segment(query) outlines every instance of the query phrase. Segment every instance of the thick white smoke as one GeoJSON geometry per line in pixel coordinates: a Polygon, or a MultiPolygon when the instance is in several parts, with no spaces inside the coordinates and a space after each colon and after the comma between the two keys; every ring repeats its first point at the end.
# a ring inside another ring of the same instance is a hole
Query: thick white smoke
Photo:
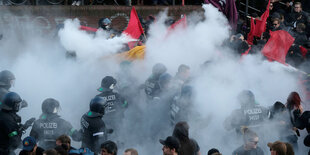
{"type": "MultiPolygon", "coordinates": [[[[228,49],[222,47],[223,42],[229,37],[229,27],[226,18],[215,8],[210,5],[204,5],[204,17],[200,17],[196,14],[187,16],[188,20],[200,18],[205,19],[199,22],[189,23],[186,29],[179,27],[167,36],[167,27],[163,24],[167,17],[166,11],[159,15],[156,22],[150,27],[150,36],[146,43],[146,54],[144,62],[133,62],[132,67],[133,76],[137,79],[136,85],[142,84],[151,72],[151,68],[155,63],[160,62],[166,65],[170,74],[174,75],[180,63],[190,65],[193,79],[192,84],[194,86],[195,94],[194,104],[197,115],[190,120],[190,135],[197,140],[201,148],[201,153],[205,154],[210,148],[216,147],[224,154],[229,154],[242,143],[234,142],[233,131],[226,131],[223,125],[224,119],[235,109],[240,107],[236,101],[237,94],[244,89],[249,89],[254,93],[258,103],[264,106],[271,106],[276,100],[285,103],[287,97],[291,91],[301,92],[297,84],[296,73],[289,68],[275,62],[264,61],[260,55],[252,55],[244,57],[241,61],[228,49]],[[206,61],[210,62],[205,68],[200,67],[206,61]]],[[[12,90],[17,92],[29,103],[29,107],[21,110],[20,114],[24,121],[31,117],[38,117],[41,113],[41,104],[44,99],[51,97],[60,101],[62,109],[60,115],[71,122],[75,128],[80,128],[79,122],[81,117],[88,109],[89,101],[97,94],[96,90],[100,85],[101,79],[107,75],[116,75],[119,69],[118,64],[109,56],[118,52],[129,39],[123,36],[108,39],[108,34],[102,31],[92,34],[79,30],[79,20],[66,20],[64,28],[60,30],[56,38],[53,34],[49,35],[30,31],[7,31],[0,43],[0,70],[9,69],[16,75],[16,83],[12,90]],[[65,51],[74,51],[78,54],[76,60],[65,58],[65,51]]],[[[147,106],[143,99],[144,92],[140,91],[134,98],[143,98],[134,103],[129,103],[129,108],[126,114],[128,122],[124,122],[118,140],[125,142],[120,148],[120,152],[128,147],[138,148],[139,154],[161,154],[161,145],[158,141],[158,137],[144,137],[151,132],[156,132],[149,128],[148,119],[148,112],[147,106]]],[[[37,26],[25,24],[29,30],[33,30],[37,26]]],[[[164,132],[172,135],[172,130],[164,132]]],[[[79,147],[79,143],[74,143],[75,147],[79,147]]],[[[163,139],[169,135],[163,135],[163,139]]],[[[158,112],[158,116],[163,115],[158,112]]],[[[266,147],[266,143],[261,145],[266,147]]]]}

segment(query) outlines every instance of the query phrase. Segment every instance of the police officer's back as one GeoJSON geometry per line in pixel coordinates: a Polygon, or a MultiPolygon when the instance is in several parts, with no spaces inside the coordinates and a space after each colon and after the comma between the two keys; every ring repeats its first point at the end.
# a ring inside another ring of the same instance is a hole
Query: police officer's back
{"type": "Polygon", "coordinates": [[[167,69],[164,64],[158,63],[154,65],[152,69],[152,74],[145,82],[145,92],[148,99],[151,100],[155,97],[159,97],[160,93],[160,87],[158,81],[159,81],[159,77],[167,71],[167,69]]]}
{"type": "Polygon", "coordinates": [[[241,92],[238,96],[239,103],[241,104],[241,108],[233,111],[226,121],[226,128],[228,129],[233,128],[237,130],[238,131],[239,130],[241,126],[256,126],[263,122],[268,116],[269,111],[265,108],[256,104],[254,95],[251,91],[247,90],[241,92]]]}
{"type": "Polygon", "coordinates": [[[116,80],[111,76],[107,76],[103,78],[101,83],[101,87],[98,89],[101,93],[97,95],[97,96],[101,97],[106,100],[107,107],[105,109],[105,116],[106,114],[105,120],[108,125],[112,125],[114,128],[115,124],[115,123],[112,122],[118,122],[123,118],[123,114],[125,109],[128,105],[127,100],[126,100],[120,95],[116,92],[113,91],[114,88],[116,84],[116,80]]]}
{"type": "Polygon", "coordinates": [[[40,117],[37,121],[35,121],[32,129],[30,133],[30,136],[34,137],[38,142],[39,146],[43,147],[44,149],[48,149],[56,147],[56,139],[60,136],[64,134],[71,136],[75,141],[79,141],[80,139],[80,135],[79,131],[75,130],[69,122],[63,119],[57,114],[59,109],[60,105],[58,101],[52,98],[47,98],[49,99],[44,100],[42,104],[42,113],[40,117]]]}
{"type": "Polygon", "coordinates": [[[21,146],[21,137],[24,131],[33,123],[34,119],[34,118],[27,121],[26,121],[25,125],[21,124],[21,118],[20,116],[16,114],[20,109],[22,101],[22,100],[19,95],[14,92],[10,92],[3,96],[3,98],[1,102],[0,123],[0,154],[13,154],[14,150],[21,146]]]}
{"type": "Polygon", "coordinates": [[[0,72],[0,100],[1,102],[2,97],[9,92],[10,87],[11,89],[12,83],[14,83],[15,77],[13,73],[7,70],[4,70],[0,72]]]}
{"type": "Polygon", "coordinates": [[[82,116],[81,120],[82,136],[82,147],[91,149],[94,152],[100,152],[100,144],[107,140],[107,133],[108,131],[102,118],[105,113],[105,108],[107,107],[107,103],[105,99],[101,97],[97,96],[95,98],[91,100],[90,105],[90,110],[82,116]]]}

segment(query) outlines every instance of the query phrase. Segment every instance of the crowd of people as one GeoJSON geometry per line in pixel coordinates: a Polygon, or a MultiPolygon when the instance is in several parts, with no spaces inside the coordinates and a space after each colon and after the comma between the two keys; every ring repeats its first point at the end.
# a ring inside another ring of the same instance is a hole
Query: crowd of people
{"type": "MultiPolygon", "coordinates": [[[[286,62],[293,66],[298,67],[309,60],[309,53],[307,52],[310,48],[310,17],[308,11],[310,10],[309,1],[289,1],[271,0],[270,3],[269,10],[270,10],[265,32],[259,37],[255,37],[252,43],[249,42],[249,37],[248,35],[251,29],[250,22],[250,18],[246,18],[242,19],[239,15],[239,22],[236,35],[235,33],[228,42],[228,46],[232,47],[239,54],[243,53],[251,47],[252,47],[249,53],[255,53],[262,50],[262,49],[267,42],[270,37],[270,31],[274,31],[283,30],[287,32],[295,39],[293,44],[290,49],[286,57],[286,62]]],[[[256,20],[261,20],[261,15],[265,12],[268,1],[265,1],[265,5],[263,5],[264,10],[260,11],[260,13],[256,12],[253,12],[249,15],[256,20]]]]}
{"type": "MultiPolygon", "coordinates": [[[[131,103],[140,102],[140,98],[145,98],[145,104],[149,105],[153,113],[161,113],[156,119],[150,118],[151,130],[148,137],[160,137],[163,131],[173,128],[173,132],[164,139],[156,139],[162,146],[163,155],[197,155],[201,154],[199,142],[189,136],[189,124],[190,118],[197,113],[193,108],[194,94],[190,72],[191,68],[184,64],[180,65],[175,76],[171,76],[167,71],[167,67],[161,63],[155,64],[152,69],[152,73],[143,84],[135,84],[135,77],[130,74],[130,62],[125,61],[121,63],[121,71],[116,77],[110,76],[104,76],[98,89],[100,93],[92,98],[89,104],[89,109],[85,109],[85,113],[80,118],[80,129],[75,129],[70,122],[62,118],[58,113],[61,106],[59,101],[54,98],[48,98],[43,101],[41,107],[42,113],[38,119],[32,118],[22,123],[22,119],[17,113],[23,108],[27,107],[28,103],[15,92],[10,91],[15,79],[15,75],[7,70],[0,71],[0,155],[10,155],[15,154],[17,148],[23,148],[18,154],[44,154],[48,155],[89,154],[117,155],[119,146],[124,145],[118,140],[122,137],[117,137],[119,133],[131,129],[122,129],[121,124],[126,121],[125,112],[130,106],[137,106],[131,103]],[[82,144],[76,148],[72,146],[71,139],[82,144]],[[24,135],[27,129],[31,129],[29,135],[24,135]],[[143,96],[137,96],[137,92],[142,92],[143,96]],[[22,140],[22,135],[27,136],[22,140]]],[[[234,110],[224,122],[224,128],[228,130],[235,130],[236,139],[240,139],[244,143],[239,147],[231,151],[233,155],[262,155],[267,153],[257,143],[262,140],[264,146],[269,147],[271,155],[283,155],[306,154],[306,152],[299,151],[298,139],[302,139],[305,146],[310,147],[310,112],[303,109],[301,96],[296,92],[291,92],[288,96],[285,104],[278,101],[269,107],[263,107],[256,102],[254,93],[250,90],[244,90],[236,97],[240,105],[239,109],[234,110]],[[273,129],[268,135],[274,135],[278,140],[274,142],[266,142],[266,131],[263,127],[267,125],[273,129]],[[301,135],[300,130],[307,130],[308,135],[301,135]]],[[[272,0],[270,7],[270,16],[267,22],[267,28],[261,37],[254,38],[253,45],[249,45],[246,38],[250,28],[246,20],[240,23],[235,34],[224,44],[241,54],[252,46],[251,53],[258,53],[266,43],[269,37],[269,31],[286,30],[296,39],[287,56],[287,63],[298,68],[309,59],[310,54],[302,52],[310,48],[310,18],[308,13],[302,10],[307,1],[297,2],[286,1],[286,5],[282,5],[278,0],[272,0]]],[[[99,27],[108,31],[112,31],[109,26],[110,21],[103,19],[99,22],[99,27]]],[[[222,148],[208,148],[208,155],[219,155],[222,148]]],[[[124,151],[125,155],[137,155],[139,150],[130,147],[124,151]]],[[[251,14],[256,18],[260,18],[258,14],[251,14]]],[[[137,108],[137,113],[144,110],[137,108]]]]}
{"type": "Polygon", "coordinates": [[[0,0],[0,5],[71,5],[75,6],[86,5],[117,5],[121,6],[142,5],[152,5],[150,6],[163,5],[167,6],[170,5],[183,5],[181,4],[190,5],[200,5],[205,2],[203,1],[205,0],[185,0],[184,3],[180,0],[153,0],[149,1],[143,0],[2,0],[1,2],[0,0]]]}
{"type": "MultiPolygon", "coordinates": [[[[142,91],[145,97],[145,104],[149,105],[153,112],[161,114],[155,118],[150,118],[151,126],[153,130],[149,133],[148,137],[160,137],[162,131],[169,131],[169,128],[174,128],[170,136],[165,139],[157,140],[163,145],[162,150],[164,155],[180,155],[201,154],[199,142],[189,136],[189,126],[187,122],[197,113],[193,108],[193,89],[191,85],[190,67],[184,64],[180,65],[174,78],[168,73],[165,65],[160,63],[155,64],[152,69],[152,74],[146,79],[145,83],[139,86],[135,86],[129,75],[128,68],[128,63],[124,62],[122,72],[115,78],[111,76],[107,76],[102,79],[101,85],[98,89],[99,93],[90,101],[89,108],[81,117],[80,122],[81,129],[74,129],[70,122],[64,119],[58,114],[60,107],[60,102],[53,98],[46,98],[41,105],[42,113],[38,119],[31,118],[22,124],[22,119],[17,113],[20,109],[28,106],[28,103],[24,100],[16,93],[9,90],[14,82],[15,77],[13,73],[7,70],[0,72],[0,97],[1,101],[0,122],[0,154],[7,155],[13,154],[17,148],[22,148],[19,155],[40,154],[50,155],[85,154],[117,155],[118,145],[124,146],[119,140],[118,134],[123,130],[129,132],[131,129],[122,129],[120,125],[126,121],[124,113],[129,106],[136,106],[137,100],[144,97],[133,95],[138,91],[142,91]],[[74,148],[71,144],[71,137],[73,141],[81,142],[81,146],[74,148]],[[28,128],[31,128],[29,136],[21,140],[22,136],[28,128]]],[[[266,125],[274,129],[270,134],[276,136],[279,141],[267,144],[272,154],[283,155],[306,154],[306,152],[298,152],[298,138],[304,139],[304,145],[310,146],[309,135],[305,137],[300,135],[299,130],[307,129],[310,132],[310,111],[304,111],[299,94],[295,92],[290,93],[285,104],[278,101],[269,107],[264,107],[258,104],[252,91],[248,90],[243,90],[237,97],[240,108],[233,111],[229,117],[225,120],[224,125],[225,129],[230,130],[234,130],[236,134],[244,142],[241,146],[232,151],[232,155],[253,155],[251,154],[264,155],[263,149],[257,143],[266,137],[264,127],[266,125]]],[[[220,155],[221,148],[213,148],[209,150],[208,155],[220,155]]],[[[137,150],[130,148],[123,153],[133,155],[138,154],[137,150]]]]}

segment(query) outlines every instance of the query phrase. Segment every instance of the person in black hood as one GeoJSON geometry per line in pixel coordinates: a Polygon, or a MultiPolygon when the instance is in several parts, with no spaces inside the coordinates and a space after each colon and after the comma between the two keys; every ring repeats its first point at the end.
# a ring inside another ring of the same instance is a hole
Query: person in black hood
{"type": "Polygon", "coordinates": [[[189,136],[189,125],[186,123],[188,122],[178,122],[175,126],[172,136],[177,138],[180,142],[179,155],[200,155],[200,148],[198,144],[194,139],[190,139],[189,136]]]}
{"type": "Polygon", "coordinates": [[[60,105],[58,101],[52,98],[48,98],[43,101],[42,106],[42,113],[39,119],[35,121],[31,131],[30,132],[30,136],[34,137],[37,141],[40,147],[44,148],[45,149],[50,149],[56,147],[56,139],[60,136],[64,134],[70,135],[75,141],[80,141],[81,139],[81,135],[79,131],[74,129],[72,125],[67,121],[61,118],[58,114],[59,108],[60,110],[60,105]]]}

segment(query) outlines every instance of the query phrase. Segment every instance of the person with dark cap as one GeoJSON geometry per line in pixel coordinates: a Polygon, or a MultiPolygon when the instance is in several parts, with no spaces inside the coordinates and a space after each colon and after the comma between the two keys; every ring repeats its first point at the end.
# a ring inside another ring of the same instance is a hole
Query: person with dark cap
{"type": "Polygon", "coordinates": [[[188,126],[187,122],[178,122],[175,126],[172,136],[177,138],[178,139],[180,143],[179,154],[182,155],[199,155],[200,153],[200,148],[196,140],[189,138],[189,124],[188,126]]]}
{"type": "Polygon", "coordinates": [[[21,155],[43,155],[44,149],[40,147],[38,147],[36,142],[35,138],[34,138],[30,136],[29,136],[25,138],[24,137],[22,144],[23,142],[23,150],[18,154],[21,155]]]}
{"type": "Polygon", "coordinates": [[[255,97],[251,90],[243,90],[238,96],[238,100],[241,106],[241,108],[233,111],[231,115],[225,120],[225,128],[229,130],[231,129],[235,129],[237,133],[240,133],[240,130],[242,126],[247,126],[255,128],[259,127],[262,122],[268,118],[269,113],[268,109],[259,105],[255,102],[255,97]]]}
{"type": "Polygon", "coordinates": [[[107,108],[106,106],[105,109],[105,116],[103,119],[106,124],[113,129],[117,129],[124,117],[124,112],[128,106],[128,103],[126,99],[117,92],[114,91],[114,89],[116,85],[117,82],[116,79],[111,76],[107,76],[103,78],[101,83],[101,87],[98,89],[101,93],[96,96],[101,97],[106,101],[107,108]]]}
{"type": "Polygon", "coordinates": [[[163,155],[178,155],[180,146],[180,143],[178,139],[172,136],[168,136],[165,140],[160,139],[159,142],[163,145],[162,152],[163,150],[163,155]]]}
{"type": "Polygon", "coordinates": [[[3,155],[1,154],[9,155],[14,154],[14,150],[18,148],[22,142],[21,139],[22,134],[30,127],[35,120],[35,118],[32,118],[26,121],[25,124],[21,124],[21,118],[17,113],[20,109],[22,101],[22,100],[18,94],[14,92],[9,92],[2,98],[0,106],[1,107],[0,116],[0,154],[3,155]]]}
{"type": "Polygon", "coordinates": [[[42,113],[38,120],[35,121],[31,131],[30,132],[30,136],[34,137],[37,141],[40,147],[44,148],[45,149],[50,149],[56,147],[56,139],[60,136],[64,134],[70,135],[75,141],[80,141],[81,139],[81,134],[79,130],[74,129],[70,122],[67,121],[61,118],[58,114],[60,107],[60,102],[52,98],[48,98],[43,101],[41,108],[42,109],[42,113]]]}
{"type": "Polygon", "coordinates": [[[208,155],[221,155],[221,154],[218,149],[214,148],[213,148],[209,150],[207,154],[208,155]]]}
{"type": "Polygon", "coordinates": [[[98,96],[97,96],[91,100],[89,107],[89,111],[84,114],[81,119],[80,124],[81,122],[82,134],[82,147],[84,148],[88,148],[92,151],[96,153],[100,152],[100,144],[106,141],[107,139],[107,135],[108,133],[112,133],[114,131],[111,129],[107,129],[105,123],[102,118],[104,114],[105,115],[106,108],[108,107],[107,100],[102,97],[98,96]]]}
{"type": "Polygon", "coordinates": [[[160,93],[160,87],[158,82],[161,75],[165,73],[167,70],[166,66],[160,63],[158,63],[154,65],[152,69],[152,74],[146,81],[144,87],[145,85],[145,92],[148,99],[148,100],[152,100],[156,97],[159,97],[160,93]]]}
{"type": "Polygon", "coordinates": [[[118,148],[117,147],[116,143],[112,141],[109,140],[107,141],[103,143],[102,142],[100,149],[101,147],[101,155],[117,155],[118,148]]]}

